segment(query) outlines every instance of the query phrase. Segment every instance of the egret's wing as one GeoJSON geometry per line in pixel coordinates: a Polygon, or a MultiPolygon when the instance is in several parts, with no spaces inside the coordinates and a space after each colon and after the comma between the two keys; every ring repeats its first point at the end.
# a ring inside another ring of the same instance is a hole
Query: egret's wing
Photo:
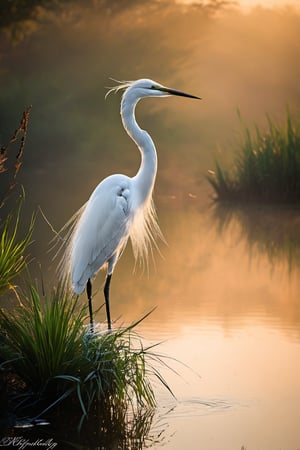
{"type": "Polygon", "coordinates": [[[96,189],[87,203],[77,224],[70,242],[70,269],[73,288],[76,293],[82,292],[88,279],[94,276],[99,269],[112,258],[114,254],[118,255],[126,243],[128,238],[131,218],[130,207],[130,183],[128,177],[118,176],[113,176],[104,180],[96,189]]]}

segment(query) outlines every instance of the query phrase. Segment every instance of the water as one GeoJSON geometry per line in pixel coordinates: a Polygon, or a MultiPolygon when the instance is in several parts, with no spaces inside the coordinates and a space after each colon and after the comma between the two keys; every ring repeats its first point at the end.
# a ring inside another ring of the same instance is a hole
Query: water
{"type": "MultiPolygon", "coordinates": [[[[159,168],[155,197],[160,223],[168,245],[160,243],[161,254],[154,252],[154,262],[150,262],[149,273],[134,268],[130,246],[117,266],[111,285],[111,313],[117,324],[130,323],[155,307],[155,311],[138,327],[146,342],[160,342],[159,351],[173,359],[169,362],[179,375],[167,369],[161,369],[176,397],[176,401],[159,383],[155,386],[158,406],[154,416],[146,418],[152,425],[146,442],[149,448],[224,450],[238,449],[295,450],[300,447],[299,418],[300,341],[299,266],[299,215],[297,210],[247,207],[236,210],[217,210],[210,202],[211,191],[205,179],[206,170],[213,168],[215,156],[230,167],[241,131],[235,112],[239,107],[246,122],[264,125],[266,111],[278,120],[284,117],[287,103],[293,113],[298,110],[300,98],[299,83],[300,17],[293,10],[256,10],[245,14],[236,10],[211,16],[194,7],[183,12],[170,4],[166,7],[152,5],[146,21],[142,6],[105,16],[77,10],[62,14],[56,22],[45,27],[16,47],[1,43],[2,60],[1,83],[7,87],[0,94],[1,135],[5,143],[26,104],[34,103],[20,178],[26,189],[26,210],[28,214],[39,205],[57,230],[81,206],[100,179],[114,172],[133,174],[138,166],[138,153],[122,130],[118,114],[119,96],[103,99],[109,76],[130,79],[146,76],[202,97],[202,102],[179,99],[148,99],[137,108],[138,119],[151,133],[158,147],[159,168]]],[[[41,264],[46,286],[55,283],[55,265],[47,251],[52,234],[43,218],[39,215],[32,252],[41,264]]],[[[49,435],[64,448],[63,440],[56,430],[45,431],[35,430],[37,436],[49,435]]],[[[74,423],[64,423],[64,435],[78,443],[83,441],[74,435],[74,423]]],[[[101,289],[104,274],[99,274],[94,287],[100,290],[95,299],[95,308],[103,303],[101,289]]],[[[84,449],[100,446],[95,426],[84,449]]],[[[96,316],[97,322],[105,319],[102,309],[96,316]]],[[[108,436],[106,442],[114,441],[114,436],[108,436]]]]}
{"type": "MultiPolygon", "coordinates": [[[[122,273],[115,274],[115,299],[118,303],[113,308],[130,322],[149,307],[157,305],[157,309],[140,328],[143,334],[152,342],[164,341],[159,350],[179,361],[170,365],[181,375],[178,376],[167,370],[163,372],[177,398],[177,402],[158,387],[158,416],[163,415],[168,426],[165,432],[169,437],[169,443],[163,442],[161,448],[180,449],[186,446],[193,449],[204,448],[214,449],[225,448],[262,448],[267,449],[298,448],[300,436],[298,428],[299,380],[300,371],[299,322],[299,267],[295,260],[299,260],[299,245],[295,246],[293,255],[277,247],[279,258],[275,259],[256,241],[250,241],[248,236],[253,234],[253,228],[244,229],[235,216],[221,235],[216,231],[218,223],[212,221],[208,212],[203,213],[194,205],[189,205],[184,212],[169,211],[165,233],[168,237],[169,247],[163,249],[165,260],[157,259],[157,273],[137,281],[129,306],[117,298],[129,290],[117,280],[122,273]]],[[[259,216],[266,220],[270,212],[252,211],[253,215],[259,216]]],[[[284,220],[277,223],[277,233],[283,233],[284,224],[284,220]]],[[[285,233],[285,239],[298,239],[296,235],[285,233]]],[[[273,246],[280,245],[272,235],[273,246]]],[[[128,269],[121,267],[120,271],[125,271],[128,278],[128,269]]],[[[296,224],[290,220],[290,230],[296,224]]],[[[294,221],[300,221],[295,214],[294,221]]],[[[285,214],[281,212],[282,220],[285,214]]]]}

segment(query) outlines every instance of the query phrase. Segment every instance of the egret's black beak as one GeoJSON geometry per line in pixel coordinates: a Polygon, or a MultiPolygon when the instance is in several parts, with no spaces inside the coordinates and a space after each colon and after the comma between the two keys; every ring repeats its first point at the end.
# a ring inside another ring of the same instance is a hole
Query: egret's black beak
{"type": "Polygon", "coordinates": [[[176,90],[168,88],[159,88],[159,90],[160,90],[167,93],[171,95],[181,96],[196,99],[200,99],[202,98],[189,94],[185,93],[181,91],[176,90]]]}

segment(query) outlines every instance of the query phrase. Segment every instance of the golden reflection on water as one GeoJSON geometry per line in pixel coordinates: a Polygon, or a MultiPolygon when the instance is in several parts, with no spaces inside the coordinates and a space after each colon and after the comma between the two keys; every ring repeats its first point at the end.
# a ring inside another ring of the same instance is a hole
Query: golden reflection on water
{"type": "Polygon", "coordinates": [[[182,377],[168,376],[178,398],[178,403],[169,415],[171,427],[178,430],[172,448],[180,449],[180,442],[186,438],[193,449],[198,447],[194,443],[195,436],[200,436],[205,448],[213,449],[226,448],[224,449],[239,448],[244,445],[248,448],[262,448],[269,450],[276,448],[297,448],[299,441],[298,423],[299,417],[298,406],[300,398],[298,386],[300,373],[299,346],[286,341],[277,332],[271,332],[260,326],[251,326],[246,329],[233,332],[229,335],[225,335],[218,329],[196,331],[191,327],[192,335],[187,331],[171,342],[164,344],[164,351],[189,365],[201,375],[200,379],[184,370],[182,377]],[[184,431],[180,428],[180,424],[186,425],[191,432],[184,431]]]}
{"type": "MultiPolygon", "coordinates": [[[[157,388],[158,408],[157,416],[168,424],[165,432],[171,441],[163,447],[178,450],[185,448],[198,449],[197,435],[206,449],[213,450],[239,448],[243,445],[250,449],[298,448],[300,436],[298,431],[300,394],[299,387],[300,372],[299,237],[299,220],[297,212],[289,210],[284,211],[258,210],[254,208],[225,212],[199,206],[199,200],[179,203],[176,199],[159,199],[159,216],[168,245],[159,245],[163,256],[155,255],[156,267],[152,263],[148,274],[132,273],[133,260],[128,250],[114,274],[111,302],[113,316],[126,323],[138,318],[153,306],[158,307],[138,329],[151,343],[164,342],[156,349],[174,360],[168,360],[179,376],[166,369],[163,373],[178,399],[173,399],[159,387],[157,388]],[[286,242],[294,243],[292,249],[286,242]]],[[[96,301],[102,301],[100,292],[96,301]]]]}
{"type": "MultiPolygon", "coordinates": [[[[187,323],[191,326],[201,326],[207,322],[216,323],[225,330],[239,328],[250,322],[259,323],[283,330],[291,337],[300,338],[299,271],[299,256],[298,219],[295,213],[293,221],[289,212],[281,212],[281,218],[275,215],[277,226],[266,235],[267,222],[262,219],[260,225],[258,220],[243,222],[238,213],[230,219],[227,227],[223,226],[220,231],[219,223],[224,217],[215,218],[208,209],[205,213],[199,209],[196,202],[191,202],[183,210],[165,205],[159,212],[162,228],[168,245],[160,244],[161,255],[154,251],[154,262],[150,263],[149,273],[140,271],[138,266],[133,273],[134,264],[129,248],[125,253],[114,274],[112,285],[112,309],[114,317],[122,316],[124,322],[136,318],[154,306],[158,308],[153,315],[155,321],[160,328],[171,328],[177,331],[187,323]],[[284,215],[289,215],[289,228],[284,215]],[[292,247],[285,244],[292,241],[292,247]]],[[[98,292],[97,303],[102,302],[102,293],[98,292]]],[[[269,210],[268,217],[273,215],[269,210]]]]}
{"type": "MultiPolygon", "coordinates": [[[[262,213],[253,210],[254,222],[249,221],[247,228],[237,212],[221,230],[217,218],[208,210],[204,211],[195,204],[191,204],[180,211],[175,207],[165,207],[160,210],[162,226],[169,245],[161,248],[165,258],[156,257],[156,272],[151,268],[149,278],[128,273],[128,261],[120,270],[121,281],[115,274],[115,307],[126,319],[136,317],[151,306],[158,305],[157,309],[140,328],[153,343],[166,338],[159,350],[180,362],[171,364],[181,376],[174,375],[166,369],[165,375],[177,398],[174,402],[158,389],[159,408],[160,414],[166,413],[170,434],[176,433],[167,448],[174,449],[189,448],[196,449],[195,437],[199,436],[204,448],[214,449],[249,448],[271,450],[278,448],[298,448],[300,436],[298,430],[300,393],[299,388],[300,365],[299,330],[299,251],[297,227],[297,215],[286,211],[291,227],[287,227],[285,214],[281,211],[281,221],[275,211],[273,218],[277,223],[277,232],[268,236],[279,249],[281,242],[291,239],[295,242],[294,256],[296,260],[290,265],[290,252],[278,251],[278,258],[270,257],[267,244],[263,246],[264,227],[269,223],[256,220],[262,213]],[[124,300],[119,303],[118,291],[123,291],[122,297],[130,295],[134,284],[133,294],[128,303],[124,300]],[[260,246],[252,227],[261,228],[260,246]],[[286,238],[275,241],[277,234],[286,238]],[[180,365],[181,361],[190,368],[180,365]],[[126,269],[126,277],[121,275],[126,269]]],[[[272,216],[270,210],[263,217],[272,216]]]]}

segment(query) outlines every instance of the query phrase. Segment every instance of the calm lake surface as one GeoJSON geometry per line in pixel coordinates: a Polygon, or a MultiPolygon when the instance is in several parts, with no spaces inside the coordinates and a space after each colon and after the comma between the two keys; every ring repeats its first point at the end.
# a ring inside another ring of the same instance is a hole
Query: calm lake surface
{"type": "Polygon", "coordinates": [[[149,276],[132,276],[130,254],[126,254],[115,275],[112,293],[112,307],[114,316],[127,323],[136,319],[153,306],[158,307],[140,327],[141,333],[152,342],[164,341],[158,348],[161,352],[185,364],[169,362],[180,376],[167,370],[163,372],[177,398],[176,402],[162,387],[157,387],[158,405],[157,418],[164,423],[162,444],[155,443],[155,448],[181,449],[187,447],[194,449],[241,448],[243,444],[247,449],[297,449],[299,445],[299,383],[300,367],[299,322],[300,318],[299,297],[299,237],[299,215],[281,212],[282,220],[271,212],[260,211],[244,212],[232,216],[228,225],[220,232],[218,228],[218,218],[212,218],[209,211],[202,212],[194,200],[179,210],[165,205],[162,213],[163,227],[169,246],[162,249],[164,258],[156,257],[156,270],[151,269],[149,276]],[[291,226],[290,231],[297,225],[298,237],[287,232],[284,216],[291,226]],[[274,233],[269,230],[272,216],[274,233]],[[282,237],[282,241],[276,240],[276,235],[282,237]]]}
{"type": "MultiPolygon", "coordinates": [[[[152,134],[157,145],[159,166],[155,197],[160,224],[167,243],[160,243],[147,272],[135,267],[129,245],[116,269],[111,285],[111,310],[116,326],[131,323],[156,306],[155,310],[138,328],[146,343],[161,343],[157,350],[170,358],[169,365],[176,371],[161,369],[177,400],[158,384],[155,388],[158,402],[145,447],[158,449],[225,450],[294,450],[300,449],[300,213],[290,208],[246,207],[232,210],[217,208],[211,201],[211,191],[205,177],[217,157],[225,166],[230,167],[238,147],[241,129],[236,113],[239,108],[246,123],[266,126],[266,112],[278,121],[284,121],[287,105],[292,113],[300,112],[300,15],[294,8],[271,8],[275,3],[260,3],[261,8],[242,12],[237,8],[212,11],[189,5],[152,3],[102,14],[82,9],[68,10],[54,18],[48,17],[15,47],[2,42],[0,80],[3,87],[0,94],[0,134],[4,144],[15,129],[25,105],[33,104],[20,180],[26,191],[25,214],[29,215],[39,204],[54,228],[59,229],[86,200],[99,181],[111,173],[135,174],[139,163],[139,154],[122,129],[118,112],[120,95],[112,96],[104,101],[105,87],[114,84],[108,78],[129,79],[150,77],[165,84],[204,97],[201,102],[184,99],[146,99],[137,109],[138,122],[152,134]]],[[[50,287],[56,283],[55,264],[47,251],[53,234],[44,219],[38,215],[32,254],[41,265],[45,284],[50,287]]],[[[71,425],[65,424],[65,434],[81,448],[105,448],[95,439],[81,447],[71,425]]],[[[101,272],[95,283],[95,308],[103,303],[101,290],[104,276],[101,272]]],[[[62,439],[54,436],[59,448],[68,448],[62,439]]],[[[105,318],[101,309],[95,319],[100,322],[105,318]]]]}

